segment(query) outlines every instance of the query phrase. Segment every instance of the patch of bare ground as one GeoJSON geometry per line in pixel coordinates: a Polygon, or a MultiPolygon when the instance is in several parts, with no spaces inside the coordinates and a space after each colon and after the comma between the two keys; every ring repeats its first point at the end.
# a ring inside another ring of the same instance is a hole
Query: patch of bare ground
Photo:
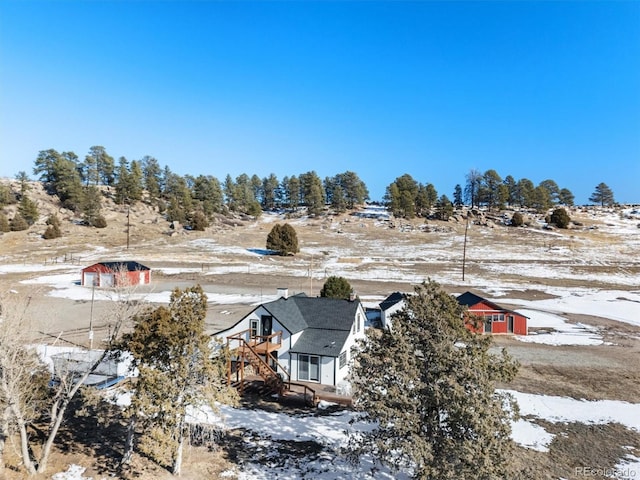
{"type": "MultiPolygon", "coordinates": [[[[640,452],[640,434],[630,430],[619,424],[587,425],[580,423],[556,424],[536,419],[535,421],[555,436],[549,447],[548,454],[518,447],[514,461],[521,472],[520,479],[552,479],[583,480],[587,478],[607,479],[614,478],[613,472],[619,469],[623,474],[624,467],[615,467],[628,455],[638,456],[640,452]]],[[[620,476],[615,478],[632,478],[627,476],[620,476]]]]}

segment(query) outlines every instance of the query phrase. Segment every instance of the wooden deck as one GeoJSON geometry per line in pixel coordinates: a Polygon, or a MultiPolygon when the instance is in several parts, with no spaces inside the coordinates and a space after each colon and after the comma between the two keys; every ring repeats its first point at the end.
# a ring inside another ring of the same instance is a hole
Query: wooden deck
{"type": "Polygon", "coordinates": [[[257,353],[261,355],[265,355],[271,352],[279,350],[281,347],[281,343],[274,343],[269,341],[265,341],[260,343],[254,342],[249,344],[253,349],[257,353]]]}
{"type": "MultiPolygon", "coordinates": [[[[309,382],[300,382],[292,382],[290,389],[286,390],[279,401],[286,403],[295,402],[309,405],[313,403],[316,405],[320,401],[324,401],[350,407],[354,404],[351,396],[340,395],[336,393],[335,387],[309,382]],[[315,393],[315,401],[311,399],[308,389],[305,396],[305,386],[315,393]]],[[[264,383],[262,377],[255,375],[245,375],[245,382],[250,386],[247,391],[262,391],[264,383]]],[[[263,391],[267,392],[268,388],[263,391]]]]}

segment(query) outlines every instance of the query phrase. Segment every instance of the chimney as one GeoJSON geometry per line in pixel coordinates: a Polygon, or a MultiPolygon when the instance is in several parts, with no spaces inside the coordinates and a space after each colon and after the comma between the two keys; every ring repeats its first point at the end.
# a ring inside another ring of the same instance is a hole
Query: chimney
{"type": "Polygon", "coordinates": [[[351,302],[355,301],[357,297],[356,293],[352,290],[350,293],[349,300],[351,302]]]}
{"type": "Polygon", "coordinates": [[[277,293],[278,297],[280,297],[286,299],[288,298],[288,288],[283,288],[279,287],[278,289],[277,287],[277,293]]]}

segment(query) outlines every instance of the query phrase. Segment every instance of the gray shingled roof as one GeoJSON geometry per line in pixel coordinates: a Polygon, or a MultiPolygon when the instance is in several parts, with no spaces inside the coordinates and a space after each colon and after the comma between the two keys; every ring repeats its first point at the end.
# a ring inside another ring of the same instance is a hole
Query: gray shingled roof
{"type": "Polygon", "coordinates": [[[385,311],[395,305],[409,296],[409,294],[405,293],[398,292],[394,292],[379,304],[381,311],[385,311]]]}
{"type": "Polygon", "coordinates": [[[263,305],[275,318],[293,334],[309,328],[315,328],[333,330],[350,330],[357,310],[360,303],[359,299],[354,301],[321,297],[307,297],[304,293],[286,298],[281,298],[263,305]]]}
{"type": "Polygon", "coordinates": [[[523,316],[522,314],[506,308],[500,305],[490,301],[471,292],[467,291],[456,298],[457,302],[461,305],[470,308],[475,305],[483,301],[497,310],[502,310],[508,312],[516,313],[523,316]]]}
{"type": "Polygon", "coordinates": [[[118,271],[122,270],[131,272],[136,271],[150,270],[150,268],[135,261],[106,261],[104,262],[98,262],[99,265],[103,265],[108,269],[112,271],[118,271]]]}
{"type": "MultiPolygon", "coordinates": [[[[291,349],[292,352],[313,354],[337,357],[343,348],[353,324],[360,301],[358,300],[353,301],[320,297],[307,297],[304,293],[287,298],[283,298],[264,304],[263,307],[286,328],[293,334],[303,332],[291,349]]],[[[360,328],[364,328],[364,319],[360,328]]]]}
{"type": "Polygon", "coordinates": [[[311,328],[304,331],[296,343],[291,347],[290,351],[294,353],[302,353],[316,355],[320,355],[332,357],[338,357],[343,348],[346,341],[349,335],[349,331],[339,330],[329,330],[315,329],[311,328]]]}

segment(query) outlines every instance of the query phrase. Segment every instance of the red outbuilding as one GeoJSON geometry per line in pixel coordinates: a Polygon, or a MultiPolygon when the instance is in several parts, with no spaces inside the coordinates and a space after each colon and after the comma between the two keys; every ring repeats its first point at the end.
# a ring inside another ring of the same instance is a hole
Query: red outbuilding
{"type": "Polygon", "coordinates": [[[150,284],[151,272],[150,268],[134,261],[110,261],[108,262],[101,262],[87,267],[82,270],[82,276],[81,283],[83,286],[106,287],[128,286],[150,284]]]}
{"type": "Polygon", "coordinates": [[[472,331],[477,333],[508,334],[527,335],[527,323],[528,317],[517,312],[509,310],[494,303],[470,292],[467,292],[457,297],[458,304],[468,307],[469,318],[466,324],[467,328],[472,331]]]}

